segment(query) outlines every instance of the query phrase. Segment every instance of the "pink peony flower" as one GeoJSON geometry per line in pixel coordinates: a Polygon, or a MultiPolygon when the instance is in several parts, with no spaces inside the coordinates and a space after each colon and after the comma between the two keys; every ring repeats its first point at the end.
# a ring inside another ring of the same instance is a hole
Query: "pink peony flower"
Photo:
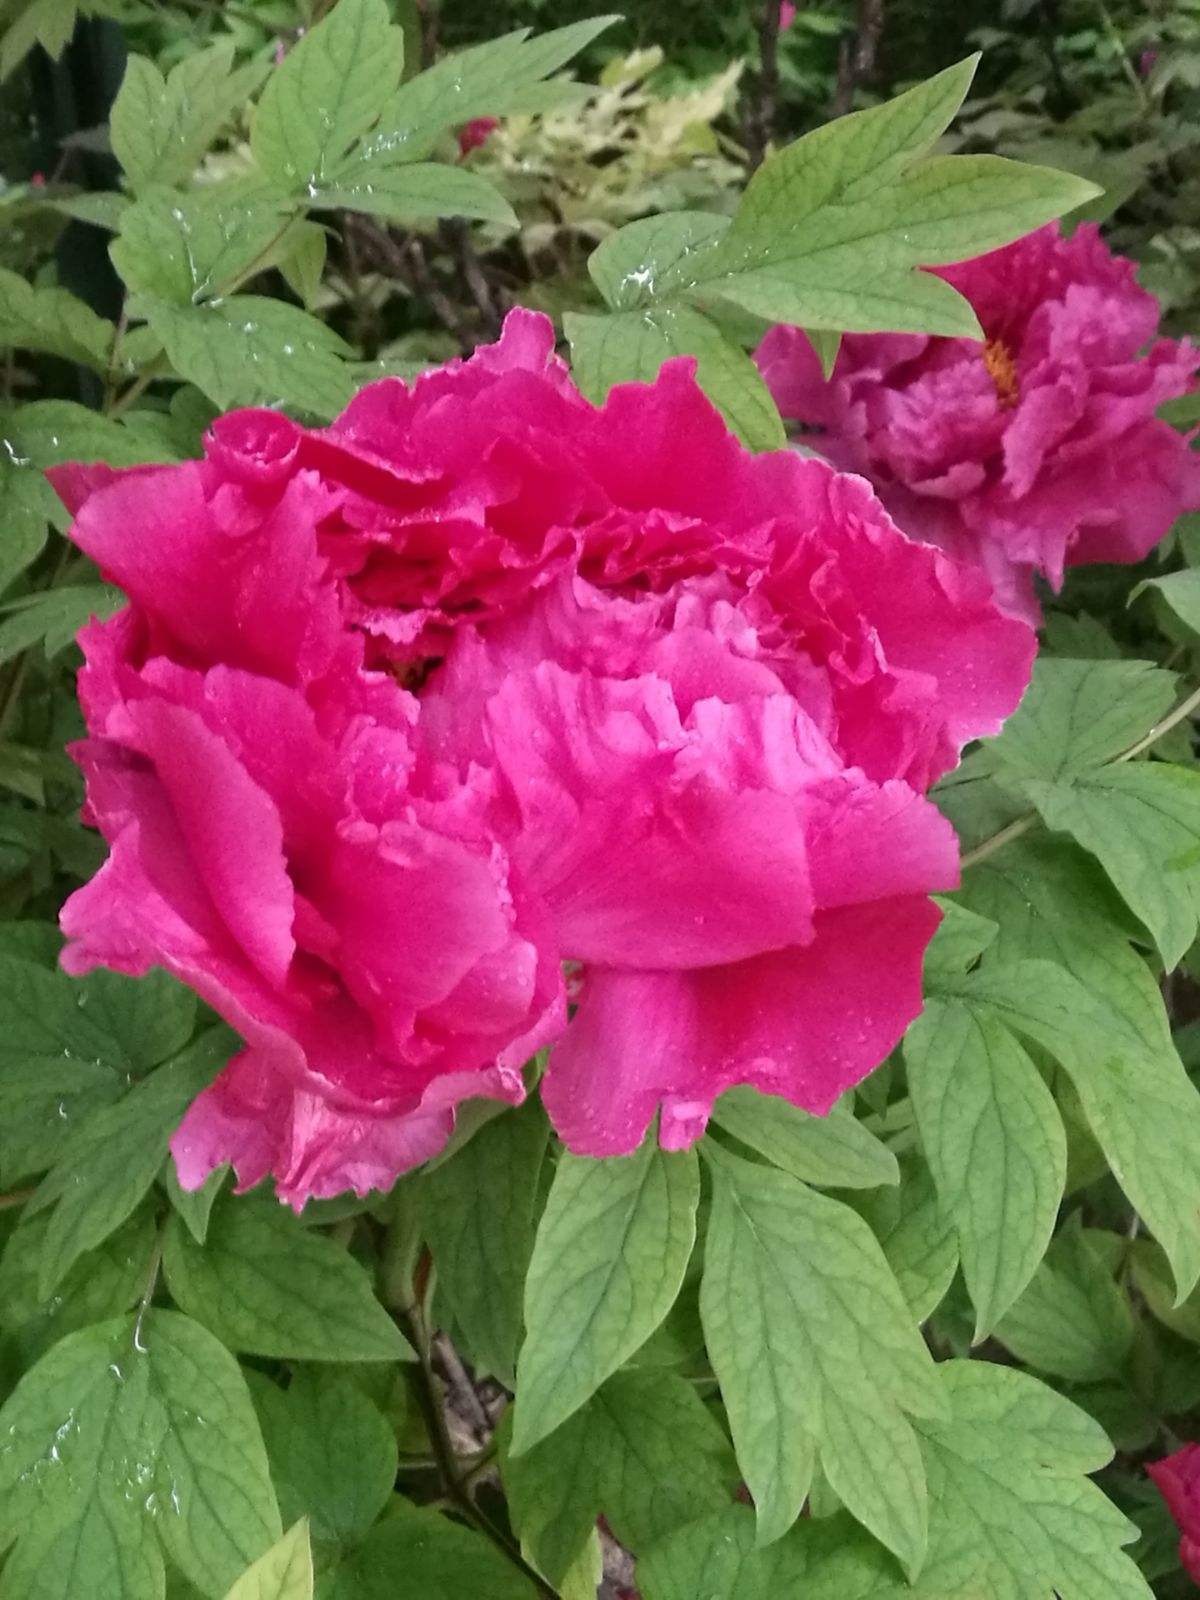
{"type": "Polygon", "coordinates": [[[797,7],[793,0],[782,0],[780,11],[780,32],[787,32],[794,24],[797,12],[797,7]]]}
{"type": "Polygon", "coordinates": [[[304,430],[272,411],[235,412],[213,425],[203,462],[161,469],[62,469],[55,483],[77,516],[72,536],[130,596],[128,610],[83,632],[88,812],[111,844],[105,868],[64,907],[68,969],[168,967],[240,1031],[247,1047],[190,1110],[172,1145],[185,1186],[231,1160],[244,1187],[272,1172],[286,1199],[382,1186],[441,1147],[464,1096],[522,1097],[521,1063],[551,1042],[544,1100],[568,1145],[590,1155],[632,1150],[659,1108],[664,1144],[690,1143],[725,1086],[750,1081],[819,1112],[879,1063],[919,1008],[921,959],[938,917],[927,895],[957,881],[956,842],[922,792],[973,736],[996,730],[1026,685],[1034,637],[995,610],[982,577],[900,534],[863,483],[786,451],[752,458],[730,436],[684,360],[592,407],[573,389],[545,318],[513,312],[498,343],[416,381],[371,385],[328,430],[304,430]],[[561,974],[565,962],[578,1011],[567,1025],[561,974]]]}
{"type": "Polygon", "coordinates": [[[1032,576],[1039,571],[1059,588],[1066,564],[1138,561],[1163,537],[1181,511],[1200,505],[1200,461],[1174,429],[1154,416],[1158,405],[1190,389],[1200,355],[1187,341],[1156,339],[1158,302],[1136,284],[1134,263],[1111,255],[1094,226],[1084,224],[1067,240],[1053,224],[1006,248],[938,272],[973,304],[987,342],[908,335],[851,335],[844,338],[831,380],[825,381],[810,343],[798,328],[776,327],[766,336],[755,358],[782,412],[822,430],[818,446],[837,466],[866,475],[905,531],[983,567],[1008,610],[1036,621],[1032,576]]]}
{"type": "Polygon", "coordinates": [[[458,134],[458,142],[460,153],[460,159],[464,159],[475,149],[482,147],[499,125],[499,118],[486,116],[473,119],[463,125],[458,134]]]}
{"type": "Polygon", "coordinates": [[[1200,1585],[1200,1444],[1190,1443],[1158,1462],[1147,1464],[1146,1470],[1162,1495],[1173,1518],[1181,1531],[1180,1560],[1189,1575],[1200,1585]]]}

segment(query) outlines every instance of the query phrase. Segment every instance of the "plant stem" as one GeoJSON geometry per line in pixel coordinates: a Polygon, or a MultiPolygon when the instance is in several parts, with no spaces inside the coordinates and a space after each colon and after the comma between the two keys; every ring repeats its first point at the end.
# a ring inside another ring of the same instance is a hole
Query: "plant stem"
{"type": "Polygon", "coordinates": [[[21,1190],[13,1191],[6,1194],[0,1194],[0,1210],[17,1207],[24,1204],[36,1193],[34,1187],[21,1190]]]}
{"type": "Polygon", "coordinates": [[[525,1560],[517,1546],[482,1512],[469,1493],[468,1476],[461,1472],[457,1456],[446,1422],[432,1359],[432,1342],[421,1307],[414,1305],[405,1311],[397,1310],[393,1312],[418,1354],[421,1380],[418,1398],[447,1496],[455,1510],[472,1521],[529,1580],[545,1600],[558,1600],[558,1593],[525,1560]]]}
{"type": "Polygon", "coordinates": [[[747,118],[747,174],[752,175],[762,163],[774,132],[777,108],[779,79],[778,64],[778,44],[781,27],[782,0],[764,0],[759,27],[759,68],[754,81],[753,97],[749,104],[747,118]]]}

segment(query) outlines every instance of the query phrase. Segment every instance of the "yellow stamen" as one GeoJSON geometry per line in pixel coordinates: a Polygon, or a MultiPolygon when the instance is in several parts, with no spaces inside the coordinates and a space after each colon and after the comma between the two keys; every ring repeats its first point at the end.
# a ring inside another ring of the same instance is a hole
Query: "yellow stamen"
{"type": "Polygon", "coordinates": [[[988,339],[983,350],[983,361],[994,385],[1001,408],[1008,409],[1015,407],[1019,398],[1019,382],[1015,358],[1001,339],[988,339]]]}

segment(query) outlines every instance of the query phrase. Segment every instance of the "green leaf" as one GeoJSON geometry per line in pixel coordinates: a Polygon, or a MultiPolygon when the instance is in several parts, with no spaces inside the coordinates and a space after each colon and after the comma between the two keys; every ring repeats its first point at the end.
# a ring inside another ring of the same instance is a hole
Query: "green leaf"
{"type": "Polygon", "coordinates": [[[384,0],[340,0],[333,10],[304,36],[271,73],[252,121],[250,143],[254,158],[266,176],[304,195],[324,182],[335,163],[377,119],[398,88],[403,64],[403,33],[391,25],[384,0]]]}
{"type": "Polygon", "coordinates": [[[160,339],[175,370],[205,393],[221,409],[247,404],[286,405],[328,418],[344,407],[352,396],[354,386],[341,358],[349,350],[334,331],[298,308],[284,302],[251,295],[237,295],[226,299],[185,308],[148,298],[143,302],[146,317],[160,339]]]}
{"type": "Polygon", "coordinates": [[[900,1182],[896,1156],[843,1107],[837,1106],[825,1117],[815,1116],[781,1099],[745,1086],[726,1091],[716,1102],[711,1118],[717,1125],[781,1169],[817,1187],[867,1188],[900,1182]]]}
{"type": "Polygon", "coordinates": [[[380,1410],[356,1384],[341,1375],[298,1370],[286,1391],[264,1381],[255,1385],[254,1395],[284,1521],[305,1517],[311,1520],[313,1539],[316,1544],[348,1549],[367,1534],[393,1494],[398,1462],[395,1432],[380,1410]]]}
{"type": "Polygon", "coordinates": [[[690,255],[709,249],[729,228],[728,218],[703,212],[672,212],[638,220],[612,233],[589,256],[588,271],[608,306],[615,311],[635,311],[653,303],[659,296],[659,282],[669,271],[686,277],[690,255]]]}
{"type": "MultiPolygon", "coordinates": [[[[1082,1474],[1098,1471],[1111,1458],[1112,1448],[1100,1427],[1070,1403],[1024,1373],[978,1361],[951,1361],[938,1366],[939,1381],[951,1404],[950,1421],[921,1424],[932,1500],[929,1565],[910,1600],[942,1600],[946,1595],[1063,1596],[1065,1600],[1150,1600],[1150,1593],[1132,1560],[1119,1549],[1137,1536],[1137,1529],[1082,1474]]],[[[812,1600],[826,1600],[826,1592],[817,1587],[812,1600]]]]}
{"type": "MultiPolygon", "coordinates": [[[[162,1593],[161,1560],[155,1548],[155,1532],[170,1558],[203,1595],[216,1597],[279,1536],[280,1526],[262,1442],[243,1379],[234,1359],[200,1327],[174,1312],[149,1309],[137,1317],[124,1317],[89,1327],[62,1340],[23,1377],[0,1411],[0,1544],[21,1535],[13,1560],[22,1572],[51,1561],[100,1559],[111,1583],[102,1600],[162,1593]],[[127,1572],[136,1578],[133,1588],[118,1587],[127,1572]]],[[[28,1594],[56,1593],[30,1583],[28,1594]]]]}
{"type": "Polygon", "coordinates": [[[673,1374],[627,1371],[610,1378],[581,1410],[519,1458],[502,1449],[501,1471],[514,1523],[529,1559],[555,1585],[573,1566],[601,1513],[622,1545],[637,1555],[702,1512],[730,1504],[740,1477],[729,1442],[688,1381],[673,1374]]]}
{"type": "Polygon", "coordinates": [[[59,357],[105,372],[115,332],[113,325],[97,315],[84,303],[66,290],[50,287],[33,286],[11,271],[0,267],[0,345],[10,345],[59,357]]]}
{"type": "Polygon", "coordinates": [[[198,1189],[187,1191],[181,1188],[174,1162],[168,1162],[164,1172],[163,1183],[173,1209],[198,1245],[203,1246],[206,1240],[212,1208],[231,1170],[227,1164],[215,1169],[198,1189]]]}
{"type": "Polygon", "coordinates": [[[107,619],[124,603],[124,597],[115,589],[101,583],[55,588],[8,605],[8,613],[0,622],[0,664],[39,643],[50,657],[54,655],[72,641],[80,629],[92,618],[107,619]]]}
{"type": "Polygon", "coordinates": [[[942,920],[926,952],[924,967],[927,984],[943,973],[959,974],[972,967],[996,937],[999,928],[995,922],[969,910],[955,901],[935,895],[935,900],[942,912],[942,920]]]}
{"type": "Polygon", "coordinates": [[[744,1162],[708,1145],[714,1188],[701,1293],[701,1310],[708,1349],[727,1409],[738,1459],[757,1508],[760,1543],[777,1539],[793,1524],[808,1491],[815,1457],[847,1507],[915,1572],[923,1559],[926,1533],[925,1481],[915,1437],[902,1412],[936,1411],[939,1404],[932,1363],[874,1235],[860,1216],[788,1175],[744,1162]]]}
{"type": "Polygon", "coordinates": [[[1130,595],[1130,603],[1143,592],[1149,590],[1157,592],[1186,627],[1194,633],[1200,633],[1200,571],[1189,569],[1159,578],[1143,580],[1130,595]]]}
{"type": "Polygon", "coordinates": [[[314,1581],[312,1558],[307,1522],[300,1521],[246,1571],[228,1591],[225,1600],[312,1600],[314,1581]]]}
{"type": "Polygon", "coordinates": [[[979,338],[979,326],[969,304],[944,281],[916,269],[975,256],[1011,240],[1096,194],[1095,187],[1075,177],[990,156],[924,157],[957,110],[974,71],[974,58],[951,68],[884,105],[831,121],[769,157],[751,180],[729,228],[708,250],[693,250],[657,279],[658,294],[715,294],[758,316],[836,331],[910,330],[979,338]]]}
{"type": "Polygon", "coordinates": [[[523,1327],[524,1286],[534,1242],[536,1206],[549,1129],[537,1099],[531,1097],[521,1109],[507,1112],[485,1125],[459,1153],[422,1179],[426,1234],[438,1272],[439,1292],[444,1295],[473,1362],[512,1388],[523,1327]]]}
{"type": "Polygon", "coordinates": [[[6,453],[37,470],[66,463],[101,461],[119,468],[161,459],[147,451],[143,442],[123,424],[74,402],[62,400],[41,400],[17,408],[4,419],[4,434],[8,447],[6,453]]]}
{"type": "Polygon", "coordinates": [[[227,293],[261,262],[285,229],[287,220],[282,199],[237,187],[218,186],[187,195],[156,192],[137,201],[125,211],[119,234],[109,247],[112,260],[129,289],[181,307],[227,293]]]}
{"type": "Polygon", "coordinates": [[[1107,968],[1108,990],[1087,989],[1064,967],[1040,960],[988,967],[971,976],[960,993],[971,1005],[992,1010],[1010,1029],[1047,1050],[1069,1074],[1089,1124],[1116,1178],[1169,1257],[1181,1299],[1200,1279],[1200,1096],[1188,1078],[1170,1042],[1159,997],[1147,968],[1133,956],[1140,980],[1115,962],[1107,968]],[[1134,990],[1128,998],[1120,986],[1127,983],[1134,990]],[[1149,988],[1138,995],[1137,982],[1149,988]]]}
{"type": "Polygon", "coordinates": [[[1064,1229],[1053,1242],[1029,1285],[996,1327],[996,1337],[1024,1362],[1040,1370],[1073,1382],[1087,1383],[1122,1377],[1133,1344],[1134,1324],[1129,1305],[1102,1258],[1090,1247],[1086,1235],[1077,1222],[1064,1229]]]}
{"type": "Polygon", "coordinates": [[[1129,762],[1074,776],[1068,784],[1028,779],[1021,786],[1049,828],[1067,833],[1099,860],[1121,897],[1152,934],[1168,970],[1176,966],[1196,938],[1200,920],[1200,773],[1191,768],[1150,761],[1129,762]]]}
{"type": "Polygon", "coordinates": [[[319,1600],[394,1600],[405,1594],[428,1600],[537,1600],[531,1581],[490,1541],[431,1510],[420,1509],[397,1496],[386,1518],[377,1525],[359,1548],[324,1580],[318,1588],[319,1600]]]}
{"type": "Polygon", "coordinates": [[[337,168],[324,185],[315,187],[310,203],[316,209],[347,209],[379,215],[398,223],[409,224],[447,217],[459,217],[515,226],[518,218],[507,200],[492,184],[475,172],[443,163],[400,164],[356,155],[337,168]]]}
{"type": "Polygon", "coordinates": [[[145,1289],[154,1252],[156,1229],[152,1207],[142,1206],[96,1249],[83,1253],[49,1298],[39,1288],[39,1271],[50,1217],[45,1213],[26,1214],[7,1243],[0,1264],[0,1327],[21,1331],[26,1349],[33,1341],[39,1350],[78,1328],[116,1316],[136,1304],[145,1289]]]}
{"type": "Polygon", "coordinates": [[[989,763],[1005,779],[1065,779],[1100,766],[1134,743],[1173,704],[1176,676],[1143,661],[1077,660],[1040,657],[1035,665],[1031,685],[1016,712],[1008,720],[1001,735],[988,743],[989,763]]]}
{"type": "Polygon", "coordinates": [[[40,44],[52,59],[57,60],[75,31],[77,16],[76,0],[28,0],[17,11],[0,44],[0,80],[6,78],[36,44],[40,44]]]}
{"type": "Polygon", "coordinates": [[[130,188],[137,194],[155,184],[171,186],[188,180],[232,113],[242,105],[263,74],[257,64],[233,73],[234,45],[223,41],[208,48],[187,52],[164,78],[156,65],[145,57],[131,55],[110,115],[110,132],[113,152],[123,168],[130,188]]]}
{"type": "Polygon", "coordinates": [[[318,223],[301,220],[293,224],[282,244],[279,269],[285,280],[307,310],[313,310],[317,301],[325,268],[327,252],[327,231],[318,223]]]}
{"type": "Polygon", "coordinates": [[[755,364],[745,352],[727,341],[717,326],[699,311],[680,304],[598,316],[567,313],[563,324],[571,345],[575,378],[582,391],[599,405],[615,382],[654,381],[664,361],[679,356],[695,357],[697,380],[740,439],[751,449],[765,450],[783,447],[785,437],[779,413],[755,364]]]}
{"type": "Polygon", "coordinates": [[[53,1293],[82,1253],[98,1245],[130,1216],[151,1186],[166,1157],[170,1139],[189,1104],[212,1079],[229,1056],[228,1030],[218,1026],[130,1091],[117,1103],[98,1112],[86,1121],[38,1189],[30,1205],[40,1210],[54,1203],[43,1246],[39,1286],[43,1299],[53,1293]]]}
{"type": "Polygon", "coordinates": [[[914,1155],[908,1155],[900,1165],[900,1187],[876,1189],[851,1197],[850,1202],[869,1223],[881,1246],[914,1321],[922,1324],[942,1302],[951,1287],[960,1261],[954,1227],[940,1205],[928,1166],[914,1155]]]}
{"type": "Polygon", "coordinates": [[[177,1216],[168,1222],[164,1245],[164,1272],[175,1302],[233,1349],[260,1356],[323,1361],[376,1361],[411,1357],[408,1345],[374,1294],[369,1276],[345,1249],[305,1225],[274,1201],[225,1199],[214,1208],[203,1249],[177,1216]]]}
{"type": "Polygon", "coordinates": [[[634,1155],[600,1160],[562,1154],[537,1234],[527,1281],[525,1303],[526,1338],[519,1357],[513,1454],[528,1450],[574,1413],[653,1333],[677,1298],[695,1239],[699,1178],[695,1152],[662,1152],[652,1133],[634,1155]]]}
{"type": "Polygon", "coordinates": [[[976,1313],[976,1342],[988,1333],[1029,1282],[1051,1239],[1066,1178],[1066,1138],[1055,1102],[1033,1062],[1004,1025],[958,1001],[932,998],[904,1040],[908,1081],[922,1143],[945,1211],[954,1219],[964,1274],[976,1313]]]}
{"type": "Polygon", "coordinates": [[[523,111],[530,88],[556,70],[618,19],[611,15],[585,20],[529,39],[527,28],[447,56],[403,84],[391,101],[381,125],[363,147],[364,157],[390,164],[398,160],[419,160],[428,154],[440,133],[481,116],[523,111]]]}

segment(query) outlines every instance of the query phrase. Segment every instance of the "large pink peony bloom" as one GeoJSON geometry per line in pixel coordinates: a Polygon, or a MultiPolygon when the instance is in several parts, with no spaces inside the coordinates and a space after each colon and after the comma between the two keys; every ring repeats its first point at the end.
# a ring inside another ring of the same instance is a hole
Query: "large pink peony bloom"
{"type": "Polygon", "coordinates": [[[1183,510],[1200,506],[1200,462],[1175,430],[1155,417],[1156,407],[1190,389],[1200,355],[1189,343],[1157,338],[1158,301],[1136,284],[1134,263],[1111,254],[1094,226],[1083,225],[1067,240],[1054,224],[989,255],[939,272],[973,304],[987,342],[908,335],[847,336],[828,382],[807,337],[797,328],[776,327],[757,352],[758,364],[783,414],[822,430],[813,443],[837,466],[866,475],[904,530],[984,567],[1003,604],[1016,614],[1036,618],[1032,576],[1039,571],[1058,588],[1066,565],[1102,561],[1133,562],[1145,556],[1183,510]]]}
{"type": "Polygon", "coordinates": [[[919,1008],[922,954],[938,918],[928,893],[957,881],[955,839],[922,792],[973,736],[996,730],[1027,682],[1033,635],[995,610],[982,577],[899,534],[865,484],[788,452],[752,458],[731,438],[683,362],[593,408],[572,387],[545,318],[514,312],[499,343],[408,386],[390,379],[366,389],[332,428],[307,432],[273,412],[235,412],[213,426],[204,462],[117,474],[69,468],[57,482],[77,514],[73,537],[131,597],[127,611],[83,633],[88,811],[112,846],[106,867],[63,910],[69,969],[167,967],[195,988],[241,1032],[247,1047],[189,1113],[173,1145],[184,1184],[231,1160],[245,1186],[272,1172],[286,1198],[382,1186],[441,1147],[464,1096],[521,1097],[521,1063],[552,1040],[544,1100],[570,1147],[594,1155],[634,1149],[659,1108],[664,1143],[689,1143],[726,1085],[750,1081],[819,1112],[879,1063],[919,1008]],[[561,979],[564,963],[578,1008],[568,1026],[561,979]]]}

